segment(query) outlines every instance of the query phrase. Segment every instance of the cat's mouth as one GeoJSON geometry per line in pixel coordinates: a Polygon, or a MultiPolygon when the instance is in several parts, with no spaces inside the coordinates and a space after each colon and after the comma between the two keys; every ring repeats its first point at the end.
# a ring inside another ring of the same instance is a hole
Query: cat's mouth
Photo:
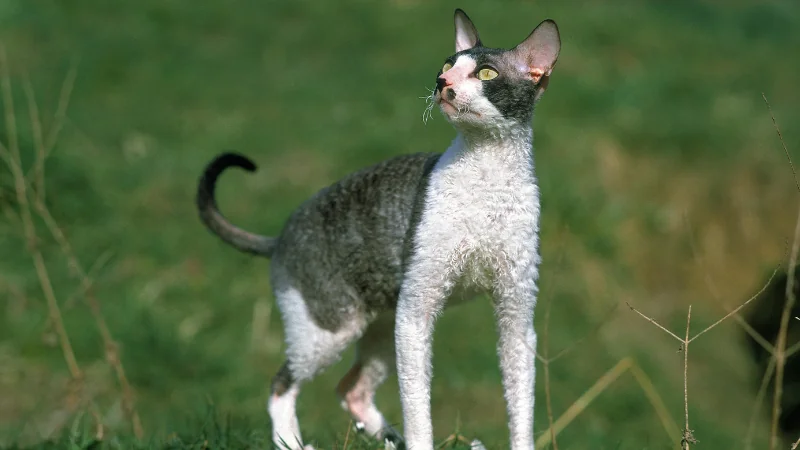
{"type": "Polygon", "coordinates": [[[450,108],[457,109],[452,103],[447,100],[442,96],[439,96],[437,100],[441,107],[442,106],[449,106],[450,108]]]}
{"type": "Polygon", "coordinates": [[[469,106],[464,105],[460,106],[457,105],[440,95],[436,99],[436,103],[438,103],[443,113],[447,116],[452,119],[459,119],[466,115],[471,115],[475,117],[480,118],[481,114],[475,112],[470,110],[469,106]]]}
{"type": "Polygon", "coordinates": [[[436,100],[439,105],[445,112],[450,113],[457,113],[461,110],[458,107],[446,99],[442,96],[440,94],[436,100]]]}

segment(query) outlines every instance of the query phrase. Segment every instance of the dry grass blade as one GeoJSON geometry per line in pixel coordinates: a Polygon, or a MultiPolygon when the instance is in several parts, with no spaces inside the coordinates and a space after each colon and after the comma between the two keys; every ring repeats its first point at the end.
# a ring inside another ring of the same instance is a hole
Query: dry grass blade
{"type": "Polygon", "coordinates": [[[551,436],[558,434],[582,412],[587,408],[589,404],[613,382],[629,369],[632,361],[628,358],[621,360],[611,369],[602,376],[561,415],[548,432],[544,433],[536,442],[535,448],[539,449],[551,443],[551,436]]]}
{"type": "Polygon", "coordinates": [[[749,325],[738,313],[747,303],[757,298],[760,293],[764,291],[776,274],[780,266],[776,267],[772,275],[757,294],[748,300],[738,308],[731,310],[727,304],[723,301],[716,286],[704,261],[698,250],[693,231],[688,218],[684,213],[684,219],[689,237],[689,241],[692,253],[696,262],[704,272],[704,281],[710,292],[713,300],[721,306],[726,311],[727,315],[722,319],[707,329],[702,332],[709,330],[727,318],[732,316],[734,320],[745,330],[745,332],[763,348],[771,354],[773,351],[773,345],[769,342],[749,325]]]}
{"type": "Polygon", "coordinates": [[[684,371],[683,375],[684,381],[684,428],[682,432],[681,443],[682,449],[687,450],[690,448],[690,444],[696,443],[697,441],[693,434],[693,430],[689,428],[688,407],[688,348],[691,341],[689,337],[691,318],[691,305],[689,305],[685,334],[685,338],[680,338],[653,319],[640,312],[626,302],[629,308],[654,325],[667,333],[682,343],[681,349],[684,353],[684,371]]]}
{"type": "MultiPolygon", "coordinates": [[[[26,97],[31,110],[31,119],[36,151],[36,171],[38,187],[34,199],[34,207],[38,215],[42,218],[51,234],[58,244],[67,260],[70,269],[74,276],[79,277],[84,298],[96,324],[104,344],[106,361],[113,369],[122,389],[122,404],[124,412],[131,422],[134,433],[137,438],[143,438],[143,430],[140,418],[134,406],[134,394],[119,356],[119,349],[106,322],[92,288],[93,283],[80,263],[70,243],[65,234],[46,206],[44,199],[44,165],[49,153],[42,133],[42,128],[32,86],[26,77],[25,89],[26,97]]],[[[62,100],[59,105],[66,108],[69,98],[62,93],[62,100]]],[[[74,81],[65,82],[65,86],[71,86],[74,81]]],[[[24,187],[25,180],[23,176],[22,182],[24,187]]]]}
{"type": "Polygon", "coordinates": [[[25,179],[21,166],[21,161],[16,131],[16,123],[9,72],[5,48],[0,45],[0,75],[2,79],[2,89],[4,100],[4,112],[9,140],[9,149],[0,144],[0,152],[4,153],[13,177],[15,186],[15,191],[29,251],[33,259],[37,275],[47,302],[51,320],[55,325],[64,357],[71,374],[76,379],[81,379],[82,374],[77,362],[62,320],[59,308],[43,257],[37,246],[38,239],[32,218],[25,179]]]}
{"type": "MultiPolygon", "coordinates": [[[[107,251],[100,255],[89,269],[87,276],[90,282],[88,288],[92,288],[94,286],[95,280],[98,274],[105,266],[112,256],[112,252],[107,251]]],[[[72,293],[64,303],[64,309],[68,310],[74,306],[74,304],[78,297],[82,298],[87,294],[87,286],[81,285],[72,293]]]]}
{"type": "Polygon", "coordinates": [[[777,273],[780,267],[776,267],[767,281],[757,293],[752,296],[746,301],[730,312],[715,322],[698,333],[687,342],[691,343],[692,342],[702,335],[714,328],[721,323],[737,313],[751,302],[759,297],[766,289],[770,284],[777,273]]]}
{"type": "MultiPolygon", "coordinates": [[[[27,101],[34,143],[36,149],[43,149],[44,145],[42,128],[38,105],[35,99],[35,94],[28,75],[23,78],[23,87],[27,101]]],[[[35,181],[33,184],[35,196],[35,203],[43,202],[45,195],[45,177],[44,173],[45,159],[37,150],[37,157],[34,165],[35,181]]]]}
{"type": "Polygon", "coordinates": [[[626,302],[626,304],[629,308],[654,325],[674,338],[682,343],[686,342],[684,340],[663,326],[653,319],[634,308],[630,303],[626,302]]]}
{"type": "Polygon", "coordinates": [[[9,70],[5,48],[1,43],[0,45],[0,82],[2,87],[4,110],[4,116],[6,123],[6,132],[8,136],[8,148],[3,150],[9,160],[9,165],[11,162],[11,155],[19,156],[19,146],[16,123],[16,116],[14,108],[9,70]]]}
{"type": "Polygon", "coordinates": [[[798,438],[798,440],[794,442],[790,450],[794,450],[798,449],[799,446],[800,448],[800,438],[798,438]]]}
{"type": "MultiPolygon", "coordinates": [[[[54,121],[46,137],[42,142],[43,156],[38,157],[37,161],[43,164],[54,148],[64,124],[67,120],[66,114],[71,98],[72,93],[77,75],[78,60],[74,59],[61,86],[57,108],[54,117],[54,121]]],[[[26,179],[30,178],[31,173],[26,173],[26,179]]],[[[32,171],[36,170],[38,166],[35,165],[32,171]]]]}
{"type": "Polygon", "coordinates": [[[749,422],[747,434],[745,438],[745,449],[747,450],[752,448],[752,441],[755,430],[755,425],[760,412],[769,382],[773,376],[775,368],[775,362],[774,353],[772,353],[770,360],[762,378],[756,397],[749,422]]]}
{"type": "Polygon", "coordinates": [[[638,365],[635,361],[632,361],[630,368],[631,373],[643,391],[656,412],[661,422],[663,428],[676,444],[679,442],[677,438],[680,432],[680,428],[670,415],[667,408],[662,399],[658,394],[656,389],[649,377],[645,373],[638,365]]]}
{"type": "Polygon", "coordinates": [[[546,406],[552,446],[554,450],[558,450],[558,447],[554,425],[552,403],[552,398],[550,386],[550,363],[552,362],[549,358],[549,344],[548,340],[549,336],[549,331],[550,315],[552,304],[552,296],[548,302],[545,314],[545,321],[543,341],[544,357],[545,361],[543,365],[544,371],[545,395],[546,406]]]}
{"type": "Polygon", "coordinates": [[[797,174],[790,156],[790,154],[783,138],[781,132],[771,108],[771,106],[764,93],[762,91],[762,97],[767,107],[771,117],[773,125],[779,138],[788,161],[790,165],[798,192],[800,192],[800,181],[798,181],[797,174]]]}
{"type": "Polygon", "coordinates": [[[615,304],[604,316],[601,320],[597,322],[593,328],[583,336],[571,344],[560,351],[554,356],[547,359],[551,364],[572,351],[588,338],[595,335],[599,330],[611,320],[619,305],[615,304]]]}
{"type": "Polygon", "coordinates": [[[732,319],[744,329],[747,334],[766,351],[770,353],[774,351],[774,346],[760,334],[738,314],[736,310],[731,310],[717,295],[712,295],[712,299],[721,306],[732,319]]]}
{"type": "MultiPolygon", "coordinates": [[[[548,291],[547,299],[548,297],[547,307],[545,314],[545,320],[542,344],[544,356],[540,356],[536,349],[530,349],[538,360],[542,363],[544,372],[545,398],[547,414],[552,443],[554,450],[558,450],[555,431],[554,430],[554,418],[552,404],[552,399],[550,381],[550,363],[553,361],[549,359],[549,333],[550,315],[553,301],[553,297],[548,291]]],[[[562,245],[560,245],[555,267],[560,270],[565,256],[562,245]]],[[[552,282],[549,286],[551,291],[562,271],[557,271],[552,282]]]]}
{"type": "Polygon", "coordinates": [[[776,341],[774,355],[776,362],[775,384],[772,409],[772,419],[770,437],[770,449],[776,449],[778,441],[778,424],[781,411],[780,402],[783,395],[783,386],[784,372],[786,357],[786,343],[788,332],[788,326],[791,315],[791,311],[794,306],[796,299],[794,293],[795,275],[795,270],[797,265],[798,251],[800,247],[800,209],[798,209],[798,214],[792,248],[791,255],[789,262],[788,273],[785,295],[786,299],[782,313],[777,342],[776,341]]]}
{"type": "MultiPolygon", "coordinates": [[[[786,343],[789,319],[796,300],[794,293],[795,273],[800,242],[800,209],[798,213],[792,247],[791,256],[789,262],[787,282],[785,293],[786,300],[783,309],[777,341],[775,345],[774,357],[776,362],[775,384],[773,400],[772,417],[770,437],[770,450],[776,449],[778,441],[778,423],[781,410],[780,403],[783,393],[783,382],[786,357],[786,343]]],[[[800,192],[800,184],[786,144],[766,96],[762,92],[762,97],[767,105],[775,130],[791,168],[798,191],[800,192]]]]}
{"type": "MultiPolygon", "coordinates": [[[[64,325],[59,306],[42,253],[38,248],[38,238],[36,228],[32,217],[26,180],[22,167],[16,124],[16,114],[14,108],[8,63],[5,47],[0,44],[0,79],[4,103],[4,113],[9,141],[8,149],[0,142],[0,152],[7,163],[12,175],[21,220],[29,254],[31,255],[39,283],[45,297],[50,319],[54,326],[63,355],[73,381],[78,391],[83,393],[83,374],[77,362],[68,334],[64,325]]],[[[90,402],[89,409],[96,422],[96,436],[102,437],[104,433],[101,419],[96,407],[90,402]]]]}
{"type": "Polygon", "coordinates": [[[102,313],[99,303],[94,295],[93,286],[93,281],[82,267],[65,235],[42,201],[37,200],[36,205],[37,211],[58,243],[68,262],[70,268],[79,279],[84,298],[96,324],[104,344],[106,361],[113,369],[123,391],[122,400],[123,409],[131,422],[135,436],[141,440],[144,434],[140,418],[134,406],[134,394],[133,389],[128,380],[119,355],[119,348],[113,337],[102,313]]]}
{"type": "Polygon", "coordinates": [[[792,356],[799,351],[800,351],[800,342],[798,342],[788,349],[787,348],[786,354],[786,358],[788,358],[792,356]]]}
{"type": "Polygon", "coordinates": [[[49,156],[49,154],[53,149],[57,141],[66,118],[66,113],[70,100],[75,81],[77,77],[78,60],[74,59],[66,76],[62,84],[58,104],[54,118],[54,123],[44,142],[45,156],[49,156]]]}
{"type": "Polygon", "coordinates": [[[350,433],[353,426],[353,423],[351,419],[348,424],[348,425],[343,445],[342,450],[347,450],[349,443],[350,433]]]}
{"type": "Polygon", "coordinates": [[[689,341],[689,336],[691,317],[691,305],[689,305],[687,317],[686,331],[683,348],[684,358],[684,417],[685,419],[682,440],[682,447],[686,450],[690,449],[690,444],[693,444],[697,442],[693,434],[693,430],[690,429],[689,424],[688,399],[688,354],[690,339],[689,341]]]}
{"type": "Polygon", "coordinates": [[[651,383],[632,358],[628,357],[622,359],[613,367],[602,376],[567,409],[555,422],[551,430],[547,430],[536,440],[535,449],[543,449],[552,442],[551,434],[557,435],[562,431],[580,414],[603,392],[615,381],[627,371],[631,371],[639,385],[643,390],[661,419],[666,433],[678,444],[675,438],[678,427],[669,416],[663,402],[653,387],[651,383]]]}

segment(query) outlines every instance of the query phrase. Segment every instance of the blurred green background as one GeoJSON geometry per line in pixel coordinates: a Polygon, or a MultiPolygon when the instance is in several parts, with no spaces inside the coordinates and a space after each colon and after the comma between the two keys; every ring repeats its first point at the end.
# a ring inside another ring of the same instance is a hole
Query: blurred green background
{"type": "MultiPolygon", "coordinates": [[[[547,344],[551,355],[587,337],[551,367],[552,408],[556,418],[622,358],[632,357],[652,381],[674,421],[683,422],[682,355],[677,342],[628,310],[627,301],[681,335],[690,303],[695,331],[712,323],[726,311],[714,298],[735,306],[755,292],[783,257],[794,226],[798,191],[761,94],[768,96],[792,157],[800,161],[800,140],[800,5],[794,0],[751,0],[454,2],[410,0],[320,2],[145,0],[134,2],[27,0],[0,0],[0,41],[7,49],[24,165],[31,168],[35,149],[23,86],[30,78],[47,133],[53,127],[59,92],[71,66],[77,75],[63,130],[46,166],[47,204],[85,267],[94,266],[94,290],[120,349],[148,441],[200,429],[208,409],[234,417],[232,428],[256,440],[270,431],[265,407],[269,381],[282,360],[282,329],[268,283],[269,261],[245,256],[219,242],[200,224],[192,200],[202,166],[221,150],[240,150],[261,166],[256,174],[231,171],[220,182],[219,202],[224,213],[238,225],[267,234],[277,233],[292,209],[315,191],[356,169],[396,154],[445,150],[455,132],[437,111],[426,125],[422,120],[425,96],[442,62],[453,51],[453,8],[465,8],[488,46],[514,47],[545,17],[556,19],[562,35],[562,52],[535,120],[536,160],[543,206],[541,295],[536,318],[542,352],[546,310],[551,308],[547,344]]],[[[22,233],[10,170],[0,165],[0,390],[0,443],[40,441],[74,425],[81,407],[69,401],[72,386],[22,233]]],[[[432,410],[437,441],[458,429],[496,449],[509,445],[495,348],[496,336],[489,302],[481,301],[447,311],[436,327],[432,410]]],[[[693,343],[689,357],[690,425],[704,449],[742,448],[753,410],[757,382],[737,324],[729,320],[693,343]]],[[[84,395],[94,400],[110,435],[131,436],[115,375],[105,362],[102,340],[57,244],[38,220],[40,244],[78,361],[85,374],[84,395]]],[[[560,448],[676,448],[676,433],[668,434],[636,380],[625,372],[559,435],[560,448]]],[[[349,423],[332,390],[350,364],[351,354],[303,389],[297,408],[304,437],[328,449],[342,443],[349,423]]],[[[394,377],[379,392],[377,403],[391,422],[402,421],[394,377]]],[[[547,428],[543,372],[539,365],[535,419],[537,436],[547,428]]],[[[763,410],[755,416],[755,446],[764,449],[769,417],[763,410]]],[[[9,128],[2,122],[0,141],[8,144],[9,128]]]]}

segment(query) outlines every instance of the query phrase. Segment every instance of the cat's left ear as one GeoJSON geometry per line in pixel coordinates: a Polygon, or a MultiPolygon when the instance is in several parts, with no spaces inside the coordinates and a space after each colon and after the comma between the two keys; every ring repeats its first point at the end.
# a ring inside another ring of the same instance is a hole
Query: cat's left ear
{"type": "Polygon", "coordinates": [[[537,100],[546,87],[552,70],[556,63],[560,50],[560,35],[556,23],[550,18],[540,23],[525,40],[516,46],[513,50],[531,81],[539,85],[540,90],[537,94],[537,100]]]}
{"type": "Polygon", "coordinates": [[[459,8],[455,10],[454,16],[455,28],[455,43],[456,53],[481,45],[481,42],[476,27],[464,11],[459,8]]]}

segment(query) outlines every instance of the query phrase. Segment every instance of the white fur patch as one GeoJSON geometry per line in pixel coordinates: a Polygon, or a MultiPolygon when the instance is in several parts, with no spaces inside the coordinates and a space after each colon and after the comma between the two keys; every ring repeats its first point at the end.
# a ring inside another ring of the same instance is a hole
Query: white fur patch
{"type": "Polygon", "coordinates": [[[499,351],[505,396],[510,414],[511,449],[533,449],[532,418],[533,411],[534,357],[528,345],[535,345],[533,318],[538,270],[539,193],[533,170],[531,127],[505,124],[500,129],[462,130],[432,171],[421,219],[415,234],[415,247],[403,284],[397,309],[396,334],[397,358],[406,442],[410,449],[432,450],[432,430],[430,404],[431,344],[434,319],[444,308],[446,297],[455,291],[469,291],[470,287],[485,288],[494,294],[500,333],[499,351]]]}
{"type": "Polygon", "coordinates": [[[334,332],[320,328],[310,315],[305,301],[299,290],[290,288],[276,293],[276,299],[283,317],[287,347],[286,354],[295,383],[282,396],[272,395],[269,400],[267,409],[271,418],[273,429],[273,440],[278,448],[284,448],[287,444],[291,450],[303,449],[308,450],[313,448],[309,446],[303,446],[295,409],[300,383],[310,379],[322,369],[336,362],[345,348],[354,340],[360,336],[366,326],[366,321],[355,313],[346,326],[334,332]]]}
{"type": "Polygon", "coordinates": [[[267,408],[271,419],[273,430],[273,442],[277,448],[302,449],[303,446],[299,428],[298,420],[296,416],[296,401],[299,391],[298,386],[293,386],[281,396],[273,395],[269,399],[267,408]]]}
{"type": "Polygon", "coordinates": [[[287,347],[286,351],[292,375],[296,380],[301,382],[312,378],[320,370],[338,361],[341,354],[351,342],[358,338],[366,327],[367,321],[356,313],[351,314],[351,320],[347,322],[345,326],[334,332],[319,327],[310,315],[307,305],[300,292],[292,287],[284,291],[276,293],[276,299],[283,318],[287,347]]]}

